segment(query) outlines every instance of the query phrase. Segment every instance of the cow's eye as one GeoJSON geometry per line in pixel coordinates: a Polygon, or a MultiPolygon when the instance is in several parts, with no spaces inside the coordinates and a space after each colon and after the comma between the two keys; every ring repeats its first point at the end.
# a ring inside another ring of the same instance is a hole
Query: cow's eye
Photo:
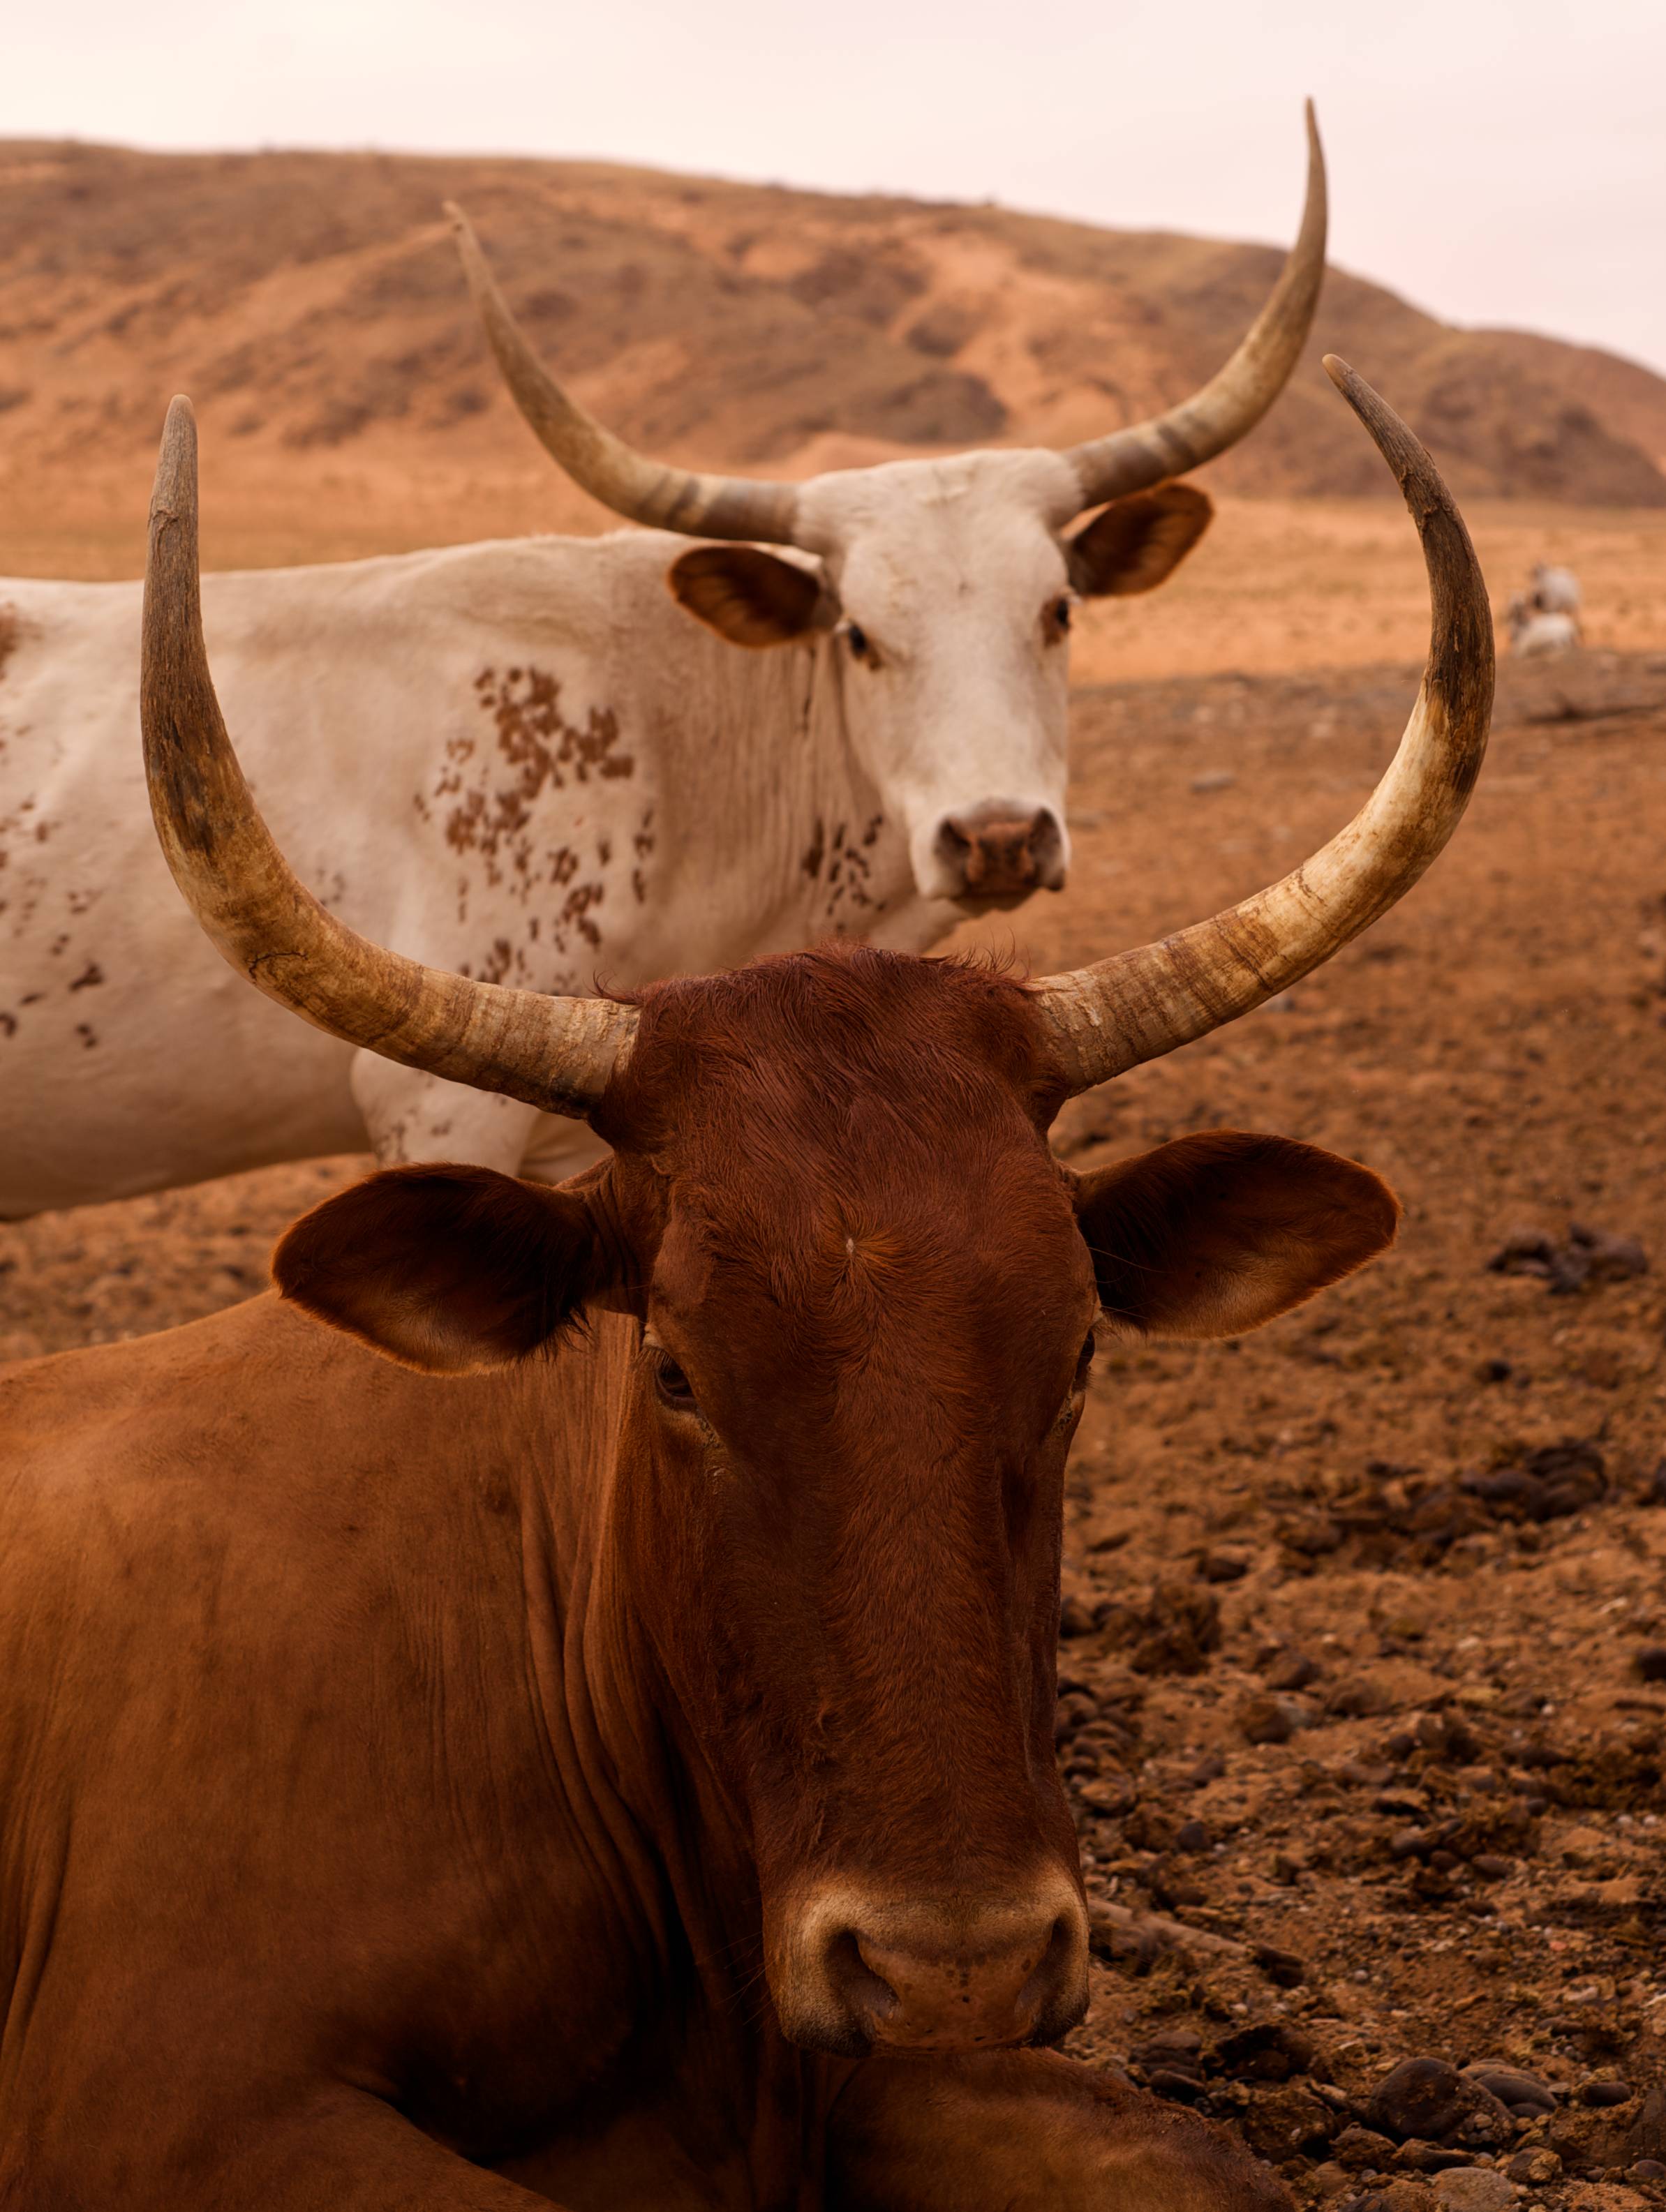
{"type": "Polygon", "coordinates": [[[1052,605],[1049,612],[1055,627],[1059,633],[1069,631],[1073,617],[1073,601],[1068,594],[1059,597],[1052,605]]]}
{"type": "Polygon", "coordinates": [[[853,656],[859,660],[868,660],[872,656],[872,648],[866,633],[857,623],[851,622],[846,625],[847,643],[853,656]]]}
{"type": "Polygon", "coordinates": [[[1096,1338],[1093,1331],[1089,1331],[1079,1352],[1073,1388],[1073,1394],[1080,1392],[1085,1386],[1096,1349],[1096,1338]]]}
{"type": "Polygon", "coordinates": [[[696,1401],[692,1388],[684,1370],[667,1354],[660,1352],[656,1358],[654,1371],[655,1386],[661,1401],[673,1409],[686,1412],[695,1410],[696,1401]]]}

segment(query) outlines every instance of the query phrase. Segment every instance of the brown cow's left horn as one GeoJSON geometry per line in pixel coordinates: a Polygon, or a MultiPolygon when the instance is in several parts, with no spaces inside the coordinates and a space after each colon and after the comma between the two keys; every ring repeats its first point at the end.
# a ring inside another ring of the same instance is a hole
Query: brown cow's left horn
{"type": "Polygon", "coordinates": [[[1161,416],[1068,449],[1063,457],[1073,465],[1080,485],[1075,511],[1144,489],[1202,465],[1242,439],[1273,404],[1292,374],[1309,334],[1324,274],[1327,228],[1327,185],[1322,150],[1310,100],[1305,106],[1310,160],[1306,199],[1301,228],[1275,287],[1256,320],[1225,366],[1201,391],[1161,416]]]}
{"type": "Polygon", "coordinates": [[[1035,986],[1074,1091],[1083,1091],[1209,1032],[1298,981],[1394,904],[1419,878],[1456,829],[1481,768],[1488,733],[1494,675],[1493,629],[1485,584],[1464,524],[1430,457],[1390,408],[1334,355],[1324,364],[1397,476],[1420,532],[1432,592],[1432,641],[1421,688],[1396,754],[1365,806],[1346,829],[1293,873],[1243,902],[1167,939],[1035,986]]]}
{"type": "Polygon", "coordinates": [[[467,218],[455,203],[445,203],[472,295],[499,365],[521,414],[552,457],[585,490],[617,513],[646,525],[706,538],[793,544],[796,495],[792,487],[768,482],[703,474],[655,463],[637,453],[580,406],[545,369],[510,313],[467,218]]]}
{"type": "Polygon", "coordinates": [[[141,715],[153,818],[174,879],[206,932],[228,961],[267,994],[331,1035],[408,1066],[556,1112],[581,1116],[595,1105],[635,1040],[636,1010],[604,1000],[554,997],[475,981],[390,952],[356,933],[322,907],[293,875],[258,812],[230,744],[209,670],[200,617],[196,433],[191,403],[180,396],[168,408],[150,512],[143,631],[141,715]]]}

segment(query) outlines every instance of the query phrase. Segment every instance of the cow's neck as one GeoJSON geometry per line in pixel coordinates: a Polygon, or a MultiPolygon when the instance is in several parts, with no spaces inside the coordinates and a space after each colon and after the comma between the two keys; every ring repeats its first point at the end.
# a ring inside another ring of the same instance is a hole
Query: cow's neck
{"type": "Polygon", "coordinates": [[[763,1988],[761,1911],[751,1844],[727,1793],[702,1755],[676,1689],[659,1660],[646,1611],[666,1598],[662,1584],[644,1592],[624,1551],[619,1505],[630,1476],[617,1420],[625,1365],[635,1357],[635,1324],[599,1316],[588,1349],[576,1352],[596,1392],[593,1453],[554,1490],[534,1484],[523,1511],[529,1631],[546,1717],[573,1753],[562,1762],[575,1814],[629,1898],[639,1952],[635,1969],[658,1988],[667,2099],[708,2110],[715,2100],[732,2100],[737,2139],[747,2145],[753,2203],[811,2212],[818,2203],[819,2128],[845,2069],[798,2051],[781,2038],[763,1988]]]}
{"type": "Polygon", "coordinates": [[[678,917],[702,944],[676,964],[696,968],[708,953],[714,965],[751,953],[798,947],[837,933],[912,947],[932,942],[954,918],[946,909],[932,912],[916,896],[904,833],[851,746],[844,690],[850,673],[837,641],[823,635],[812,643],[751,652],[701,633],[654,679],[649,715],[660,817],[668,828],[648,903],[678,917]]]}

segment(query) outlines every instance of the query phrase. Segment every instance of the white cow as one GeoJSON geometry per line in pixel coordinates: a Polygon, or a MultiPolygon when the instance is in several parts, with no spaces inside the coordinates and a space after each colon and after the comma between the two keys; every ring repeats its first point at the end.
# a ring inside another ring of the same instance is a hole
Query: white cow
{"type": "MultiPolygon", "coordinates": [[[[1262,315],[1213,382],[1164,416],[1064,452],[997,451],[829,474],[795,487],[696,476],[641,459],[577,408],[534,361],[459,217],[463,256],[501,363],[532,427],[577,482],[649,531],[480,544],[344,565],[210,576],[203,592],[208,641],[244,763],[281,843],[330,906],[358,931],[441,969],[556,994],[714,969],[838,931],[921,950],[961,917],[1064,882],[1067,629],[1077,596],[1143,591],[1163,580],[1207,526],[1208,500],[1170,479],[1241,438],[1283,388],[1307,335],[1324,266],[1325,177],[1310,113],[1309,191],[1301,234],[1262,315]]],[[[557,1180],[597,1149],[583,1127],[302,1031],[218,961],[173,890],[151,830],[137,741],[140,586],[0,583],[0,1217],[122,1196],[290,1158],[371,1146],[382,1162],[448,1158],[557,1180]]]]}
{"type": "Polygon", "coordinates": [[[1575,574],[1567,568],[1539,562],[1534,567],[1532,603],[1540,612],[1567,614],[1578,619],[1582,605],[1582,591],[1575,574]]]}
{"type": "Polygon", "coordinates": [[[1581,643],[1581,631],[1575,614],[1561,610],[1544,611],[1528,595],[1517,592],[1508,603],[1505,619],[1512,653],[1518,657],[1541,657],[1571,651],[1581,643]]]}

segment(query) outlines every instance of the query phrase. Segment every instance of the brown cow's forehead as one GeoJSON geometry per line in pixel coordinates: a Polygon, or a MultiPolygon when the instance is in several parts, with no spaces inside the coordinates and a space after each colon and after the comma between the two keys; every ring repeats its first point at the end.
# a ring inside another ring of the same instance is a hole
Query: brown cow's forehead
{"type": "Polygon", "coordinates": [[[642,1194],[651,1182],[655,1224],[641,1252],[660,1312],[699,1336],[745,1326],[749,1355],[773,1341],[859,1349],[885,1332],[914,1339],[1037,1325],[1085,1302],[1090,1272],[1063,1178],[1048,1150],[1044,1129],[1059,1089],[1040,1027],[1024,988],[990,969],[909,959],[860,946],[783,957],[723,977],[664,987],[648,997],[637,1050],[608,1117],[622,1176],[642,1194]]]}

